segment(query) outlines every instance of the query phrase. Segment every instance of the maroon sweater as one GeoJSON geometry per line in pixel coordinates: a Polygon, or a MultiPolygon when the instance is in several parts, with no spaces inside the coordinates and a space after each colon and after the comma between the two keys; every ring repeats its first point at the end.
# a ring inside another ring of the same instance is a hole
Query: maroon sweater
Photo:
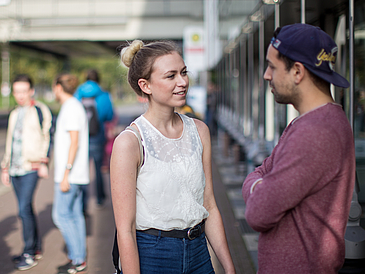
{"type": "Polygon", "coordinates": [[[340,105],[326,104],[299,117],[286,128],[271,155],[255,171],[248,175],[243,185],[242,192],[246,205],[245,217],[248,223],[252,228],[260,233],[258,245],[258,273],[292,274],[297,273],[303,274],[307,273],[326,274],[337,273],[344,261],[345,252],[344,237],[355,180],[355,164],[354,143],[351,127],[340,105]],[[262,177],[262,183],[257,185],[251,195],[250,191],[252,184],[262,177]]]}

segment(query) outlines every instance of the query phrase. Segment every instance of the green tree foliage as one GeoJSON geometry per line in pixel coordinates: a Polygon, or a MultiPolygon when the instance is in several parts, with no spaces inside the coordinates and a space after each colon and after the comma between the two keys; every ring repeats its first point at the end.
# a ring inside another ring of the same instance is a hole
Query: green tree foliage
{"type": "Polygon", "coordinates": [[[48,89],[51,89],[53,80],[56,75],[62,70],[63,64],[63,60],[58,59],[50,54],[47,54],[14,46],[10,46],[10,76],[11,80],[18,74],[29,74],[32,78],[35,84],[38,85],[48,87],[48,89]]]}
{"type": "Polygon", "coordinates": [[[85,80],[87,71],[91,69],[95,69],[99,72],[100,78],[100,84],[102,88],[108,91],[112,94],[115,99],[121,99],[125,96],[131,94],[132,92],[127,82],[127,69],[121,65],[118,56],[107,58],[97,58],[91,57],[75,58],[70,61],[71,73],[72,73],[78,76],[80,83],[83,83],[85,80]]]}
{"type": "MultiPolygon", "coordinates": [[[[69,72],[76,75],[79,79],[80,84],[84,82],[86,78],[86,72],[90,69],[97,69],[100,75],[100,84],[102,88],[111,93],[114,100],[118,101],[128,97],[134,97],[134,93],[127,82],[127,69],[121,65],[120,60],[117,56],[92,57],[94,56],[65,59],[58,58],[54,55],[20,47],[11,44],[9,47],[10,53],[10,81],[12,81],[17,74],[29,74],[33,80],[36,88],[37,97],[42,99],[46,93],[52,91],[52,85],[55,78],[59,73],[65,72],[69,72]]],[[[8,101],[11,108],[15,103],[11,95],[8,101]]]]}

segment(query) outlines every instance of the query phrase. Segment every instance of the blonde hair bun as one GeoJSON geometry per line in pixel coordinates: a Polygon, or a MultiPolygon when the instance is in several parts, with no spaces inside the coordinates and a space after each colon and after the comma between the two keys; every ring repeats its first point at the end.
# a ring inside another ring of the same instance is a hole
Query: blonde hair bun
{"type": "Polygon", "coordinates": [[[127,47],[123,48],[122,52],[121,53],[121,59],[123,63],[126,67],[130,67],[134,57],[138,51],[142,48],[144,44],[143,43],[141,40],[135,40],[127,47]]]}

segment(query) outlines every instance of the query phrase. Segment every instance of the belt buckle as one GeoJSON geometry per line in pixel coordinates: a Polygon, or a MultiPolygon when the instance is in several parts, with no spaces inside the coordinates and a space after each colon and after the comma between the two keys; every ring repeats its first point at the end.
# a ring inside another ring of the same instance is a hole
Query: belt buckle
{"type": "Polygon", "coordinates": [[[190,228],[187,233],[188,239],[191,240],[192,240],[200,236],[201,232],[201,226],[196,226],[191,228],[190,228]]]}

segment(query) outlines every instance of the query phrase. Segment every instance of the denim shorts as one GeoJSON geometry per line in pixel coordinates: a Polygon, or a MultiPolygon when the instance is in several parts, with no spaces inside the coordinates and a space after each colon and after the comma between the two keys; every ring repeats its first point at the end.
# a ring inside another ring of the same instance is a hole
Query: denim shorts
{"type": "Polygon", "coordinates": [[[138,231],[137,232],[137,242],[139,254],[141,274],[151,274],[155,273],[162,274],[208,274],[215,273],[211,261],[209,252],[207,247],[207,243],[204,232],[200,237],[193,240],[155,236],[138,231]]]}

